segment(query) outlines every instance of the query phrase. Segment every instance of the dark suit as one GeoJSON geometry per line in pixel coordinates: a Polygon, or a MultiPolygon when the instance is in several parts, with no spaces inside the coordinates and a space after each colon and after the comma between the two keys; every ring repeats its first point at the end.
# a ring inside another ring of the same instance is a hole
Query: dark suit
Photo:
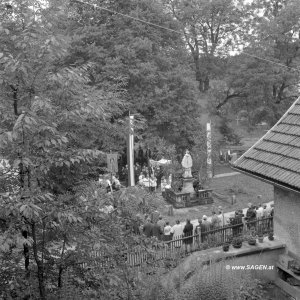
{"type": "Polygon", "coordinates": [[[148,237],[154,236],[153,235],[153,224],[149,222],[147,223],[143,226],[143,233],[148,237]]]}
{"type": "Polygon", "coordinates": [[[152,235],[156,237],[160,240],[161,240],[162,233],[163,233],[160,226],[156,223],[156,224],[153,225],[152,230],[152,235]]]}

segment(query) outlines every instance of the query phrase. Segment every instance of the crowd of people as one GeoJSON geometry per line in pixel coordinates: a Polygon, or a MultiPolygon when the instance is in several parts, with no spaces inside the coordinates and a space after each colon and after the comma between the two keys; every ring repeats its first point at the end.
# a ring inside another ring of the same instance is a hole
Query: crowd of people
{"type": "MultiPolygon", "coordinates": [[[[137,162],[134,166],[134,172],[135,180],[136,184],[147,187],[151,190],[156,190],[157,187],[159,187],[163,176],[163,170],[161,166],[145,166],[147,165],[142,166],[138,163],[137,162]]],[[[127,185],[128,181],[128,165],[126,165],[121,171],[122,177],[125,181],[125,185],[127,185]]]]}
{"type": "Polygon", "coordinates": [[[184,243],[186,251],[188,251],[193,242],[193,238],[198,236],[197,241],[200,242],[207,242],[208,233],[216,229],[228,227],[232,232],[232,236],[235,237],[241,235],[244,225],[246,225],[249,230],[251,226],[256,226],[254,223],[258,220],[273,216],[274,214],[274,205],[260,204],[256,206],[249,202],[245,215],[242,210],[236,210],[233,216],[228,216],[225,215],[221,206],[218,208],[217,212],[213,211],[210,217],[203,215],[203,217],[198,219],[198,224],[192,224],[188,218],[185,223],[181,223],[178,219],[173,226],[170,222],[166,221],[156,211],[156,218],[153,214],[151,217],[146,216],[145,223],[140,226],[140,233],[142,233],[149,237],[155,236],[158,240],[167,242],[167,243],[172,241],[174,248],[181,247],[184,243]]]}
{"type": "Polygon", "coordinates": [[[102,186],[106,188],[106,192],[108,193],[119,190],[122,186],[118,177],[119,176],[114,175],[108,176],[109,175],[105,176],[100,176],[98,181],[100,186],[102,186]]]}

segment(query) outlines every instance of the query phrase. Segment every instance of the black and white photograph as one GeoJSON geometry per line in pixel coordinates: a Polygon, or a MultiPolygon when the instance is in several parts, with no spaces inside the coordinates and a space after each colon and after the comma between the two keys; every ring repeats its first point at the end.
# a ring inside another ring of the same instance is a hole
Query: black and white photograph
{"type": "Polygon", "coordinates": [[[0,300],[284,300],[300,300],[300,0],[0,0],[0,300]]]}

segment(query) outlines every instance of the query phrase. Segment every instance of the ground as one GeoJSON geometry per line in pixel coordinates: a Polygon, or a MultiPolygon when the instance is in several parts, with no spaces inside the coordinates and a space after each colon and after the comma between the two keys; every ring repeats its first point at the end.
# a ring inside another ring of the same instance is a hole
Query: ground
{"type": "Polygon", "coordinates": [[[201,218],[204,214],[210,216],[214,208],[218,208],[218,206],[222,206],[225,212],[230,212],[239,209],[245,208],[249,202],[256,204],[273,201],[273,186],[245,175],[242,174],[232,176],[219,178],[214,178],[211,183],[210,186],[213,190],[215,192],[213,197],[214,201],[213,205],[197,206],[188,208],[176,209],[174,207],[174,216],[168,216],[168,204],[161,196],[161,203],[159,210],[165,220],[169,221],[172,226],[178,218],[181,222],[190,217],[191,220],[201,218]],[[236,193],[236,203],[232,204],[232,194],[236,193]],[[261,195],[261,199],[258,199],[258,195],[261,195]]]}

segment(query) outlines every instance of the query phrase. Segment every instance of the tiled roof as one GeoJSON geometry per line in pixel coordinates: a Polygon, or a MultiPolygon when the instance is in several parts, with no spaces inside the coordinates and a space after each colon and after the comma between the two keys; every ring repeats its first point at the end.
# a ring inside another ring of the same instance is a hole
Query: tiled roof
{"type": "Polygon", "coordinates": [[[287,187],[300,192],[300,96],[276,124],[257,142],[237,160],[233,164],[233,168],[261,178],[273,183],[287,187]]]}

